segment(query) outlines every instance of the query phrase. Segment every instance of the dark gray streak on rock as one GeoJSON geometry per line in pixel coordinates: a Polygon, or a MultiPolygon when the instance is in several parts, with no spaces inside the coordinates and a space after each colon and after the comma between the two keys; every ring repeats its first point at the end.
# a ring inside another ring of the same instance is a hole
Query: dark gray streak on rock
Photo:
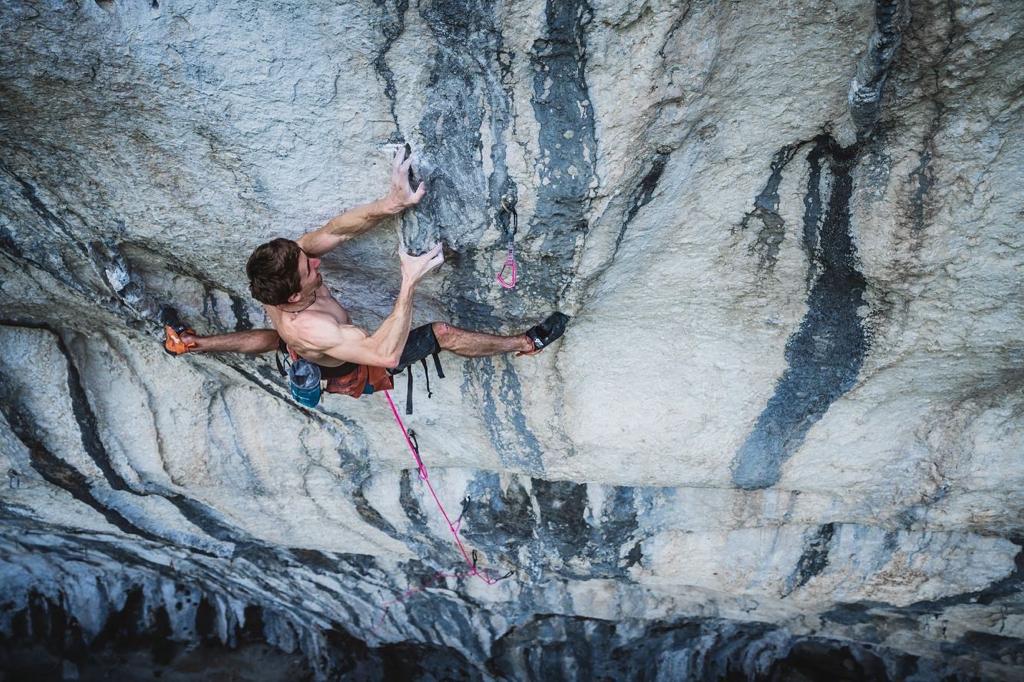
{"type": "Polygon", "coordinates": [[[489,554],[515,558],[519,548],[530,543],[536,536],[536,519],[529,494],[517,477],[512,479],[504,491],[501,487],[500,479],[497,474],[481,473],[476,476],[467,491],[471,499],[463,521],[463,535],[475,545],[484,548],[489,554]]]}
{"type": "Polygon", "coordinates": [[[513,118],[510,86],[507,81],[511,57],[505,48],[495,5],[483,0],[437,0],[419,9],[437,46],[431,68],[427,99],[418,127],[430,167],[421,169],[430,190],[416,211],[418,231],[409,241],[419,251],[440,238],[450,248],[442,297],[451,319],[474,330],[494,331],[507,321],[507,315],[494,310],[491,287],[480,284],[492,282],[490,249],[482,243],[488,225],[507,227],[507,216],[500,211],[501,199],[508,196],[514,205],[518,191],[509,177],[505,139],[513,118]],[[490,156],[492,171],[484,176],[482,154],[490,156]],[[484,149],[480,129],[489,130],[490,149],[484,149]]]}
{"type": "Polygon", "coordinates": [[[19,406],[5,396],[4,400],[0,401],[0,411],[10,426],[12,432],[28,450],[32,467],[48,482],[68,492],[77,500],[92,508],[99,513],[112,525],[126,534],[155,542],[164,542],[160,538],[132,523],[119,512],[109,508],[98,500],[92,492],[89,481],[86,476],[46,448],[41,439],[36,433],[36,428],[30,415],[24,414],[19,406]]]}
{"type": "MultiPolygon", "coordinates": [[[[531,59],[534,67],[534,111],[540,125],[539,143],[545,157],[539,172],[538,202],[529,231],[542,231],[544,238],[540,251],[520,259],[520,295],[556,310],[563,291],[573,279],[579,241],[585,238],[597,151],[592,108],[585,83],[585,30],[592,12],[585,2],[549,2],[545,11],[547,35],[534,43],[531,59]]],[[[500,410],[493,392],[494,360],[477,360],[471,374],[483,389],[483,415],[491,441],[506,466],[543,474],[542,450],[521,409],[522,390],[513,366],[506,362],[500,381],[500,410]]],[[[468,121],[464,131],[446,129],[443,137],[429,141],[454,104],[447,101],[426,113],[420,125],[431,146],[443,151],[448,176],[465,167],[460,188],[477,186],[476,157],[466,155],[462,149],[479,149],[479,131],[482,115],[478,108],[463,105],[462,120],[468,121]],[[460,136],[467,137],[459,146],[460,136]]],[[[496,324],[490,305],[483,302],[478,282],[491,279],[475,271],[457,269],[448,279],[449,299],[457,302],[454,318],[486,328],[482,323],[496,324]]],[[[440,44],[454,36],[471,42],[481,40],[475,32],[481,30],[488,36],[478,52],[496,55],[500,46],[491,13],[478,12],[471,1],[462,7],[463,15],[442,30],[434,29],[440,44]]],[[[490,105],[492,138],[501,140],[509,119],[508,94],[502,89],[501,64],[478,67],[485,77],[490,105]]],[[[495,170],[484,194],[494,201],[514,193],[504,166],[504,146],[497,144],[492,151],[495,170]]],[[[440,49],[438,79],[455,78],[440,68],[446,66],[455,74],[465,71],[465,63],[451,56],[457,51],[440,49]]],[[[466,82],[473,83],[472,77],[456,83],[461,99],[471,103],[484,94],[469,98],[463,91],[466,82]]],[[[431,9],[451,19],[449,3],[439,3],[431,9]]],[[[439,79],[437,91],[443,98],[452,89],[439,79]]],[[[466,205],[453,215],[465,221],[466,205]]]]}
{"type": "Polygon", "coordinates": [[[501,459],[504,468],[520,470],[533,474],[543,474],[543,451],[539,441],[528,425],[522,409],[523,390],[511,360],[506,359],[478,358],[468,362],[466,366],[466,381],[462,391],[469,391],[471,385],[477,385],[481,396],[481,416],[492,446],[501,459]],[[495,365],[503,365],[501,376],[495,387],[495,365]]]}
{"type": "Polygon", "coordinates": [[[910,174],[910,179],[914,185],[912,194],[910,198],[911,212],[911,230],[919,236],[926,228],[928,219],[926,202],[928,194],[936,181],[931,164],[935,151],[935,139],[940,125],[942,114],[942,105],[936,105],[938,110],[930,123],[923,142],[918,164],[910,174]]]}
{"type": "Polygon", "coordinates": [[[820,526],[814,534],[809,538],[793,572],[787,579],[782,597],[787,596],[798,588],[802,587],[815,576],[820,574],[828,565],[831,546],[835,531],[835,524],[830,523],[820,526]]]}
{"type": "Polygon", "coordinates": [[[612,258],[617,253],[624,238],[627,230],[641,208],[647,205],[653,197],[654,192],[663,173],[670,155],[659,151],[651,160],[647,172],[630,194],[628,210],[616,238],[612,258]]]}
{"type": "Polygon", "coordinates": [[[634,536],[638,528],[636,490],[630,487],[611,487],[602,495],[603,507],[591,509],[592,515],[588,514],[588,485],[531,478],[528,492],[523,479],[515,476],[502,490],[501,479],[495,474],[478,474],[467,490],[471,498],[463,524],[463,535],[488,555],[502,557],[502,561],[515,565],[518,570],[537,579],[546,574],[577,575],[576,569],[565,567],[571,562],[586,566],[585,575],[592,577],[620,577],[642,557],[634,536]]]}
{"type": "Polygon", "coordinates": [[[124,479],[114,468],[97,429],[97,423],[82,382],[80,374],[72,356],[61,335],[54,334],[56,345],[66,360],[67,370],[66,380],[72,409],[81,437],[83,449],[96,464],[103,474],[108,485],[114,490],[131,490],[124,479]]]}
{"type": "MultiPolygon", "coordinates": [[[[867,350],[867,337],[859,310],[864,304],[865,279],[856,266],[856,250],[852,240],[849,203],[853,187],[851,172],[856,161],[857,147],[841,148],[829,135],[817,138],[809,158],[821,158],[828,168],[832,181],[827,204],[812,196],[805,199],[805,249],[814,254],[813,267],[818,272],[808,296],[808,310],[798,329],[787,342],[785,354],[788,366],[767,405],[734,459],[733,480],[738,487],[753,489],[769,487],[779,480],[782,465],[800,446],[810,428],[824,415],[830,405],[854,385],[867,350]],[[819,224],[813,209],[822,205],[826,208],[819,224]],[[811,235],[815,235],[813,245],[809,243],[811,235]]],[[[813,173],[807,189],[809,196],[821,191],[813,173]]]]}
{"type": "Polygon", "coordinates": [[[587,485],[561,481],[549,481],[535,478],[531,479],[533,493],[540,511],[539,526],[540,534],[546,544],[553,547],[563,559],[579,555],[589,542],[591,529],[584,519],[587,501],[587,485]]]}
{"type": "Polygon", "coordinates": [[[738,230],[747,230],[752,220],[757,220],[761,224],[754,242],[749,247],[749,254],[757,253],[759,260],[758,269],[770,274],[773,270],[778,258],[780,247],[785,235],[783,218],[778,214],[779,198],[779,189],[782,179],[782,172],[805,142],[797,142],[783,147],[776,152],[771,162],[769,179],[754,201],[754,209],[746,214],[737,227],[738,230]]]}
{"type": "Polygon", "coordinates": [[[505,455],[502,459],[517,468],[522,468],[531,473],[543,473],[543,448],[529,426],[522,408],[523,402],[523,389],[511,359],[505,359],[498,393],[506,411],[505,419],[499,421],[495,426],[502,432],[505,455]]]}
{"type": "Polygon", "coordinates": [[[540,127],[538,144],[542,153],[538,170],[537,205],[530,224],[530,233],[540,231],[544,236],[540,249],[520,264],[521,277],[531,296],[555,306],[574,277],[578,247],[589,231],[588,214],[597,178],[595,166],[598,152],[594,126],[594,113],[586,82],[586,31],[594,14],[586,0],[548,0],[545,9],[547,34],[534,42],[531,58],[534,68],[533,109],[540,127]]]}
{"type": "Polygon", "coordinates": [[[911,228],[915,236],[920,238],[930,217],[927,210],[928,195],[935,182],[934,170],[931,165],[936,152],[935,140],[941,130],[946,108],[942,97],[944,70],[949,68],[947,63],[960,37],[955,3],[947,2],[947,17],[948,27],[945,44],[938,58],[931,68],[932,74],[932,91],[929,101],[934,110],[922,142],[918,166],[910,173],[910,179],[913,184],[913,193],[910,198],[911,212],[911,228]]]}
{"type": "Polygon", "coordinates": [[[243,331],[253,329],[253,324],[249,318],[246,306],[243,300],[239,296],[231,295],[230,297],[232,310],[236,321],[234,331],[243,331]]]}
{"type": "Polygon", "coordinates": [[[361,485],[352,492],[352,500],[358,514],[369,525],[387,534],[392,537],[398,537],[397,531],[370,503],[365,496],[363,486],[361,485]]]}
{"type": "Polygon", "coordinates": [[[428,527],[427,518],[420,506],[412,488],[413,482],[413,475],[409,469],[405,469],[401,471],[399,501],[403,510],[412,523],[415,528],[422,533],[429,534],[428,527]]]}
{"type": "MultiPolygon", "coordinates": [[[[220,541],[242,545],[255,543],[252,538],[230,524],[218,513],[206,505],[181,494],[166,490],[161,486],[149,484],[141,488],[129,484],[114,467],[97,428],[97,421],[73,356],[61,335],[45,325],[39,324],[28,327],[49,332],[53,337],[55,345],[64,357],[67,367],[67,383],[69,398],[81,439],[83,450],[102,472],[105,482],[110,489],[129,493],[137,497],[144,497],[154,494],[162,497],[175,506],[184,517],[210,537],[220,541]]],[[[68,471],[62,472],[63,479],[77,481],[79,476],[86,488],[92,488],[85,476],[65,464],[68,471]]],[[[55,465],[51,463],[50,470],[56,471],[55,465]]],[[[158,538],[165,542],[169,538],[158,538]]]]}
{"type": "MultiPolygon", "coordinates": [[[[622,631],[617,623],[578,617],[539,615],[514,627],[497,640],[487,665],[493,675],[521,680],[664,680],[816,680],[833,679],[886,680],[908,679],[918,668],[918,658],[860,644],[806,636],[794,637],[777,627],[761,623],[738,623],[709,619],[679,620],[654,624],[630,635],[622,631]]],[[[967,679],[957,676],[955,664],[922,679],[967,679]]]]}

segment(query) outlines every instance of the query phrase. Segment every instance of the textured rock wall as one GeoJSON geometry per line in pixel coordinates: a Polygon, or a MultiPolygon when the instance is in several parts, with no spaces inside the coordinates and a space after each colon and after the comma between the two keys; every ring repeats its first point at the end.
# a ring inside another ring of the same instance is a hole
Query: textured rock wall
{"type": "Polygon", "coordinates": [[[232,645],[247,627],[285,650],[303,652],[319,675],[395,673],[521,678],[774,676],[846,662],[870,678],[1017,678],[1024,666],[1022,585],[1024,384],[1021,313],[1024,11],[1014,2],[851,2],[769,5],[657,1],[260,3],[256,2],[0,2],[0,415],[0,444],[11,484],[0,492],[0,561],[5,597],[0,623],[8,647],[49,633],[87,648],[126,619],[141,633],[159,626],[183,643],[211,637],[232,645]],[[466,505],[461,534],[488,570],[513,575],[495,586],[435,574],[459,569],[460,558],[381,400],[330,397],[314,412],[294,406],[268,358],[163,355],[157,342],[159,306],[173,303],[200,332],[242,330],[267,324],[248,294],[242,266],[253,246],[276,235],[296,236],[383,190],[394,146],[409,143],[430,191],[418,209],[327,257],[324,276],[359,323],[372,328],[387,314],[397,289],[396,230],[414,248],[442,238],[449,250],[445,267],[418,292],[416,322],[445,318],[478,330],[518,331],[556,308],[575,316],[563,342],[534,359],[445,359],[446,378],[417,398],[414,425],[434,485],[450,510],[466,505]],[[510,227],[501,200],[517,206],[521,284],[511,292],[495,285],[510,227]]]}

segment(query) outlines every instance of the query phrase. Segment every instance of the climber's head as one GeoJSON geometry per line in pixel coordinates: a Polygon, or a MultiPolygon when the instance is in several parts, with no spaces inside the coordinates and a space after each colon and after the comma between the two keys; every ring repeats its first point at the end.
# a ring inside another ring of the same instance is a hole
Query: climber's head
{"type": "Polygon", "coordinates": [[[306,255],[296,242],[283,238],[277,238],[256,248],[246,264],[246,272],[250,282],[250,290],[254,298],[265,304],[272,305],[281,305],[297,302],[308,295],[322,284],[322,278],[318,271],[320,260],[306,255]]]}

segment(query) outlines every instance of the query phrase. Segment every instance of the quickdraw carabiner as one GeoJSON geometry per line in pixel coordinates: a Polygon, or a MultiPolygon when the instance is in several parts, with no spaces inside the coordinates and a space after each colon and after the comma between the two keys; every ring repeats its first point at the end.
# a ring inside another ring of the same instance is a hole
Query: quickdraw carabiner
{"type": "Polygon", "coordinates": [[[511,229],[509,235],[509,244],[506,258],[502,267],[495,279],[503,289],[511,289],[516,286],[518,279],[518,270],[515,257],[514,242],[518,226],[518,218],[517,213],[513,205],[506,199],[502,199],[501,205],[504,210],[508,211],[511,217],[511,229]]]}

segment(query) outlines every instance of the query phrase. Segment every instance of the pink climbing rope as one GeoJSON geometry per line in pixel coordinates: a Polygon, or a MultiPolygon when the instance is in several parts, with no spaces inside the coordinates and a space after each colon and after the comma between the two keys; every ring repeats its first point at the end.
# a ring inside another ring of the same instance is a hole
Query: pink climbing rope
{"type": "MultiPolygon", "coordinates": [[[[476,577],[488,585],[495,585],[502,578],[493,578],[485,574],[476,566],[476,562],[470,553],[466,549],[459,536],[462,519],[461,515],[457,522],[453,523],[443,504],[439,498],[430,481],[428,472],[419,454],[418,449],[410,436],[388,391],[383,391],[395,419],[400,428],[409,449],[412,454],[417,466],[421,480],[425,482],[437,506],[448,525],[457,546],[470,569],[468,572],[457,573],[436,573],[432,579],[449,578],[462,578],[472,576],[476,577]]],[[[400,603],[412,595],[427,589],[425,585],[418,588],[411,588],[402,593],[399,598],[381,604],[384,611],[374,628],[375,631],[382,622],[391,606],[400,603]]]]}
{"type": "MultiPolygon", "coordinates": [[[[456,544],[469,567],[469,571],[448,573],[436,572],[430,582],[447,578],[460,579],[474,576],[487,585],[495,585],[504,578],[491,578],[477,567],[475,560],[459,537],[459,531],[462,526],[462,516],[454,523],[435,492],[425,465],[418,449],[400,417],[389,392],[383,391],[399,429],[416,461],[416,467],[420,473],[420,479],[427,484],[430,494],[448,525],[456,544]]],[[[414,595],[427,589],[427,584],[417,588],[411,588],[401,593],[398,598],[383,602],[381,606],[384,610],[374,627],[375,632],[384,621],[390,608],[414,595]]]]}
{"type": "MultiPolygon", "coordinates": [[[[391,397],[389,392],[385,390],[383,392],[391,408],[393,414],[400,428],[410,450],[417,464],[420,477],[423,481],[428,481],[428,472],[419,455],[418,450],[414,445],[391,397]]],[[[431,493],[433,489],[431,485],[431,493]]],[[[445,513],[445,518],[448,518],[445,513]]]]}
{"type": "Polygon", "coordinates": [[[495,584],[498,580],[490,577],[480,571],[459,537],[459,530],[452,521],[444,506],[430,482],[427,470],[416,448],[413,443],[388,390],[383,392],[406,441],[407,445],[415,460],[418,468],[420,477],[425,483],[450,530],[457,546],[470,569],[468,575],[475,576],[487,584],[495,584]]]}

